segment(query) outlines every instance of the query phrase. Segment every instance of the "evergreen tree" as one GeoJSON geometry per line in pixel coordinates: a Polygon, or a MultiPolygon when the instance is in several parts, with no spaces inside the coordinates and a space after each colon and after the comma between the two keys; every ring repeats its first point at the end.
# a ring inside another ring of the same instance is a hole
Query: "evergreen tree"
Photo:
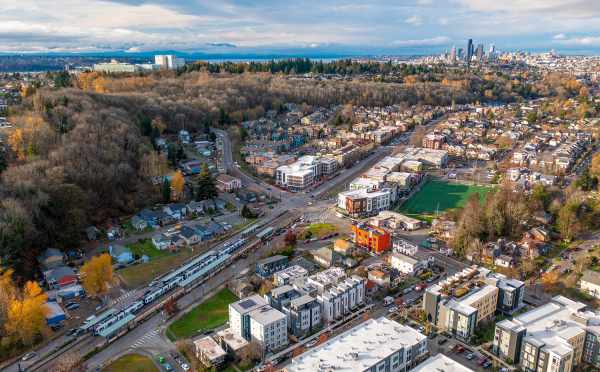
{"type": "Polygon", "coordinates": [[[204,200],[213,199],[218,196],[218,191],[215,184],[214,180],[212,177],[206,164],[204,164],[197,184],[196,193],[196,200],[204,200]]]}
{"type": "Polygon", "coordinates": [[[251,211],[249,207],[245,204],[242,209],[241,212],[241,216],[245,218],[252,219],[256,217],[256,215],[251,211]]]}
{"type": "Polygon", "coordinates": [[[168,178],[165,177],[163,181],[162,187],[161,190],[163,200],[165,203],[170,202],[171,198],[171,184],[168,178]]]}

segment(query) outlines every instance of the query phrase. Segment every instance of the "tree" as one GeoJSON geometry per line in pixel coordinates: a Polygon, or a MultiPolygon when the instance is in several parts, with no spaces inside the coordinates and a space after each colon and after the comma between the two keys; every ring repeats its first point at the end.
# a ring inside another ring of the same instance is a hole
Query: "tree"
{"type": "Polygon", "coordinates": [[[167,177],[164,177],[163,182],[161,189],[161,191],[163,202],[167,203],[171,201],[171,183],[167,177]]]}
{"type": "Polygon", "coordinates": [[[24,286],[22,294],[11,301],[8,311],[7,320],[5,326],[7,334],[11,336],[16,340],[26,345],[31,345],[37,336],[42,335],[47,332],[46,316],[48,311],[46,304],[48,298],[36,282],[28,281],[24,286]]]}
{"type": "Polygon", "coordinates": [[[286,234],[284,238],[286,244],[291,246],[295,246],[297,241],[297,237],[295,233],[290,228],[286,234]]]}
{"type": "Polygon", "coordinates": [[[244,218],[252,219],[256,218],[256,214],[250,210],[250,208],[246,205],[244,205],[241,211],[241,216],[244,218]]]}
{"type": "Polygon", "coordinates": [[[161,176],[165,175],[168,169],[168,163],[166,155],[164,153],[160,153],[156,151],[151,151],[143,155],[140,164],[140,171],[141,175],[148,178],[161,176]]]}
{"type": "Polygon", "coordinates": [[[563,238],[567,241],[569,241],[579,232],[580,226],[577,216],[577,212],[579,207],[579,203],[569,201],[559,210],[557,220],[557,226],[563,238]]]}
{"type": "Polygon", "coordinates": [[[600,153],[593,156],[589,170],[591,176],[600,178],[600,153]]]}
{"type": "Polygon", "coordinates": [[[552,270],[554,271],[547,272],[542,275],[541,280],[545,290],[548,291],[553,290],[557,283],[558,283],[560,276],[559,272],[556,270],[552,270]]]}
{"type": "Polygon", "coordinates": [[[81,274],[83,287],[90,296],[95,297],[103,294],[107,292],[108,286],[113,280],[112,260],[110,255],[106,253],[93,257],[82,266],[80,272],[81,274]]]}
{"type": "Polygon", "coordinates": [[[73,352],[69,352],[64,354],[59,357],[53,367],[53,370],[59,372],[64,372],[79,371],[83,370],[82,367],[82,359],[77,353],[73,352]]]}
{"type": "Polygon", "coordinates": [[[207,165],[203,163],[203,167],[196,187],[196,200],[212,200],[218,196],[218,191],[216,187],[215,182],[211,175],[207,165]]]}
{"type": "Polygon", "coordinates": [[[179,308],[177,302],[175,298],[170,298],[169,300],[165,302],[164,306],[164,310],[165,310],[169,317],[175,315],[179,310],[179,308]]]}
{"type": "Polygon", "coordinates": [[[176,171],[171,180],[171,187],[173,195],[173,199],[178,200],[183,194],[185,182],[185,180],[180,170],[176,171]]]}

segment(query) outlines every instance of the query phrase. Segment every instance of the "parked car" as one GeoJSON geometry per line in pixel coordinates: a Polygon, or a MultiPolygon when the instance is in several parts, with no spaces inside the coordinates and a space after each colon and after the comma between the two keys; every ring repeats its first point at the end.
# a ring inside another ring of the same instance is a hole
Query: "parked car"
{"type": "Polygon", "coordinates": [[[475,356],[471,353],[470,353],[466,355],[466,359],[468,360],[472,360],[474,357],[475,356]]]}
{"type": "Polygon", "coordinates": [[[183,370],[187,372],[188,371],[190,370],[190,366],[186,363],[182,363],[181,365],[180,363],[180,366],[183,370]]]}
{"type": "Polygon", "coordinates": [[[448,340],[449,339],[443,337],[438,340],[438,345],[442,345],[445,344],[448,340]]]}
{"type": "Polygon", "coordinates": [[[77,303],[70,303],[66,305],[65,308],[69,310],[74,310],[79,308],[81,306],[77,303]]]}
{"type": "Polygon", "coordinates": [[[31,359],[37,356],[37,353],[35,352],[28,352],[30,353],[26,353],[21,359],[22,361],[26,361],[31,359]]]}
{"type": "Polygon", "coordinates": [[[314,339],[312,340],[305,345],[306,347],[310,348],[315,346],[318,342],[318,340],[316,339],[314,339]]]}

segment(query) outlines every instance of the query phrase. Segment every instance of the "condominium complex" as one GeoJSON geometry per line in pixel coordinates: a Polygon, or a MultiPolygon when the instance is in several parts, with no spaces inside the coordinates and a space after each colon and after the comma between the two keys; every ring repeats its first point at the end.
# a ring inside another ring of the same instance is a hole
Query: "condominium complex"
{"type": "Polygon", "coordinates": [[[473,335],[476,327],[480,322],[493,319],[498,307],[507,307],[506,303],[511,303],[510,307],[516,309],[522,306],[522,290],[524,283],[514,280],[508,280],[504,277],[493,273],[486,269],[474,266],[466,269],[427,289],[423,297],[423,307],[429,320],[440,329],[450,332],[460,339],[469,340],[473,335]],[[507,281],[513,284],[508,286],[507,281]]]}
{"type": "Polygon", "coordinates": [[[293,191],[301,191],[313,185],[321,176],[330,176],[336,173],[338,169],[338,164],[336,160],[332,158],[306,155],[301,157],[295,162],[291,164],[278,167],[276,171],[276,181],[277,185],[281,186],[293,191]]]}
{"type": "Polygon", "coordinates": [[[557,296],[549,303],[508,320],[497,323],[493,343],[492,351],[502,358],[519,365],[525,372],[569,372],[583,362],[600,368],[600,313],[588,310],[585,304],[571,300],[562,296],[557,296]]]}
{"type": "Polygon", "coordinates": [[[394,372],[407,371],[427,355],[427,337],[412,328],[383,317],[378,319],[371,319],[292,359],[292,363],[283,369],[288,372],[305,372],[334,370],[338,372],[377,371],[389,371],[394,372]]]}
{"type": "Polygon", "coordinates": [[[256,341],[264,350],[278,350],[288,344],[287,331],[287,319],[286,315],[268,305],[264,299],[258,295],[255,295],[236,302],[229,305],[229,318],[230,328],[234,334],[236,334],[248,341],[256,341]]]}

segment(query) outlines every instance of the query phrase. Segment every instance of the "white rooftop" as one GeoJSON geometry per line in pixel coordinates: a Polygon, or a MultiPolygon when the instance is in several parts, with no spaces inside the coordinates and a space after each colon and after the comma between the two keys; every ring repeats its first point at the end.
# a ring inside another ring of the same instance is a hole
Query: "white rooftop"
{"type": "Polygon", "coordinates": [[[287,372],[310,372],[331,369],[337,372],[364,371],[401,349],[414,346],[427,338],[424,335],[413,329],[383,317],[378,319],[371,319],[341,334],[293,359],[291,364],[285,367],[287,372]]]}
{"type": "MultiPolygon", "coordinates": [[[[574,301],[562,296],[556,296],[549,303],[527,312],[514,318],[510,322],[512,327],[519,326],[523,327],[527,329],[527,339],[531,341],[535,340],[537,344],[544,344],[546,349],[551,350],[560,355],[565,355],[573,351],[567,340],[584,333],[588,329],[599,335],[600,329],[600,314],[589,311],[584,311],[586,305],[582,303],[574,301]]],[[[502,326],[509,327],[508,322],[502,322],[502,326]]]]}
{"type": "Polygon", "coordinates": [[[474,372],[473,370],[449,358],[442,354],[436,354],[438,355],[429,358],[418,366],[411,370],[411,372],[474,372]]]}
{"type": "Polygon", "coordinates": [[[216,333],[216,336],[223,340],[231,350],[236,351],[244,347],[250,343],[242,337],[234,332],[231,328],[227,328],[216,333]]]}
{"type": "Polygon", "coordinates": [[[264,326],[280,320],[287,317],[286,315],[268,305],[258,309],[252,311],[249,315],[252,320],[264,326]]]}

